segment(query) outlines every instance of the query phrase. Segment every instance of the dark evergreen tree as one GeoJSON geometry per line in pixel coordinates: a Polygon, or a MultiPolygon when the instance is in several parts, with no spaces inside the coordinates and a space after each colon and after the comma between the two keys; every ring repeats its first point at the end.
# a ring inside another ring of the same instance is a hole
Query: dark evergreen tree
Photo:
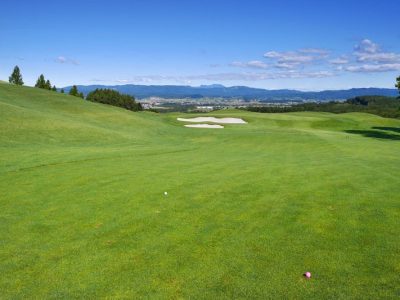
{"type": "Polygon", "coordinates": [[[64,90],[63,87],[60,91],[60,93],[64,94],[64,90]]]}
{"type": "Polygon", "coordinates": [[[400,75],[398,78],[397,76],[396,83],[395,87],[398,88],[400,94],[400,75]]]}
{"type": "Polygon", "coordinates": [[[80,99],[81,98],[84,99],[84,95],[81,91],[79,94],[80,99]]]}
{"type": "Polygon", "coordinates": [[[53,85],[52,90],[53,91],[57,91],[57,89],[55,85],[53,85]]]}
{"type": "Polygon", "coordinates": [[[45,87],[46,89],[46,82],[43,74],[41,74],[38,79],[35,85],[35,87],[44,89],[45,87]]]}
{"type": "Polygon", "coordinates": [[[48,79],[45,84],[45,89],[51,90],[52,87],[50,82],[48,79]]]}
{"type": "Polygon", "coordinates": [[[79,93],[76,85],[73,85],[69,92],[69,96],[70,95],[78,97],[79,95],[79,93]]]}
{"type": "Polygon", "coordinates": [[[23,85],[24,84],[20,70],[18,66],[15,66],[13,71],[10,77],[9,78],[9,82],[13,84],[19,85],[23,85]]]}

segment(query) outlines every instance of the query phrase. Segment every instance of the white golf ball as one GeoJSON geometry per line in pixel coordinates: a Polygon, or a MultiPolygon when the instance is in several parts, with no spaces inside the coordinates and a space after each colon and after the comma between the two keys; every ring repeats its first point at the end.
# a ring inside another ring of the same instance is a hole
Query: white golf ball
{"type": "Polygon", "coordinates": [[[168,193],[166,192],[164,192],[164,195],[168,195],[168,193]]]}

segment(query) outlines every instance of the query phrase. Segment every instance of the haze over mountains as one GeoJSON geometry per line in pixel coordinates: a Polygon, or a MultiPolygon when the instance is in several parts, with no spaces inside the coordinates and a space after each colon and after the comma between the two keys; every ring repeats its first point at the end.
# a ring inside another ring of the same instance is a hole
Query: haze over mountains
{"type": "MultiPolygon", "coordinates": [[[[269,101],[310,100],[320,101],[343,100],[358,96],[370,95],[389,96],[393,97],[398,95],[397,89],[379,88],[354,88],[346,90],[327,90],[315,92],[315,91],[310,92],[286,89],[274,90],[270,90],[240,86],[226,87],[220,84],[202,85],[197,87],[173,85],[136,85],[128,84],[126,85],[90,85],[86,86],[82,85],[78,86],[79,91],[82,91],[85,95],[94,90],[102,88],[113,89],[123,93],[132,95],[139,99],[151,97],[174,98],[224,98],[228,99],[231,98],[249,100],[269,101]]],[[[71,87],[69,86],[64,88],[67,92],[71,87]]]]}

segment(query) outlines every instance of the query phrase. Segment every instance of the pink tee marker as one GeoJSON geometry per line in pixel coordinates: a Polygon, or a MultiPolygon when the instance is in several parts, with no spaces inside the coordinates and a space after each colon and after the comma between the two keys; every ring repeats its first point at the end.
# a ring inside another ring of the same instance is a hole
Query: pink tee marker
{"type": "Polygon", "coordinates": [[[303,274],[307,279],[311,278],[311,273],[309,272],[307,272],[303,274]]]}

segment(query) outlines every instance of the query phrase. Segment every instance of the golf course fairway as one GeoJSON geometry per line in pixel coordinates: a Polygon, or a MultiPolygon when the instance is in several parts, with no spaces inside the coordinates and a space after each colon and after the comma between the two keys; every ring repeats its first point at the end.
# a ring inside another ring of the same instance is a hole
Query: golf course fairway
{"type": "Polygon", "coordinates": [[[261,114],[237,110],[224,110],[202,115],[170,113],[133,112],[45,90],[0,83],[0,299],[86,298],[207,299],[358,299],[399,298],[400,291],[400,121],[361,113],[342,114],[314,113],[261,114]],[[176,118],[191,118],[197,116],[241,118],[248,124],[225,124],[223,129],[188,128],[176,118]],[[311,272],[310,280],[303,276],[304,272],[311,272]]]}

